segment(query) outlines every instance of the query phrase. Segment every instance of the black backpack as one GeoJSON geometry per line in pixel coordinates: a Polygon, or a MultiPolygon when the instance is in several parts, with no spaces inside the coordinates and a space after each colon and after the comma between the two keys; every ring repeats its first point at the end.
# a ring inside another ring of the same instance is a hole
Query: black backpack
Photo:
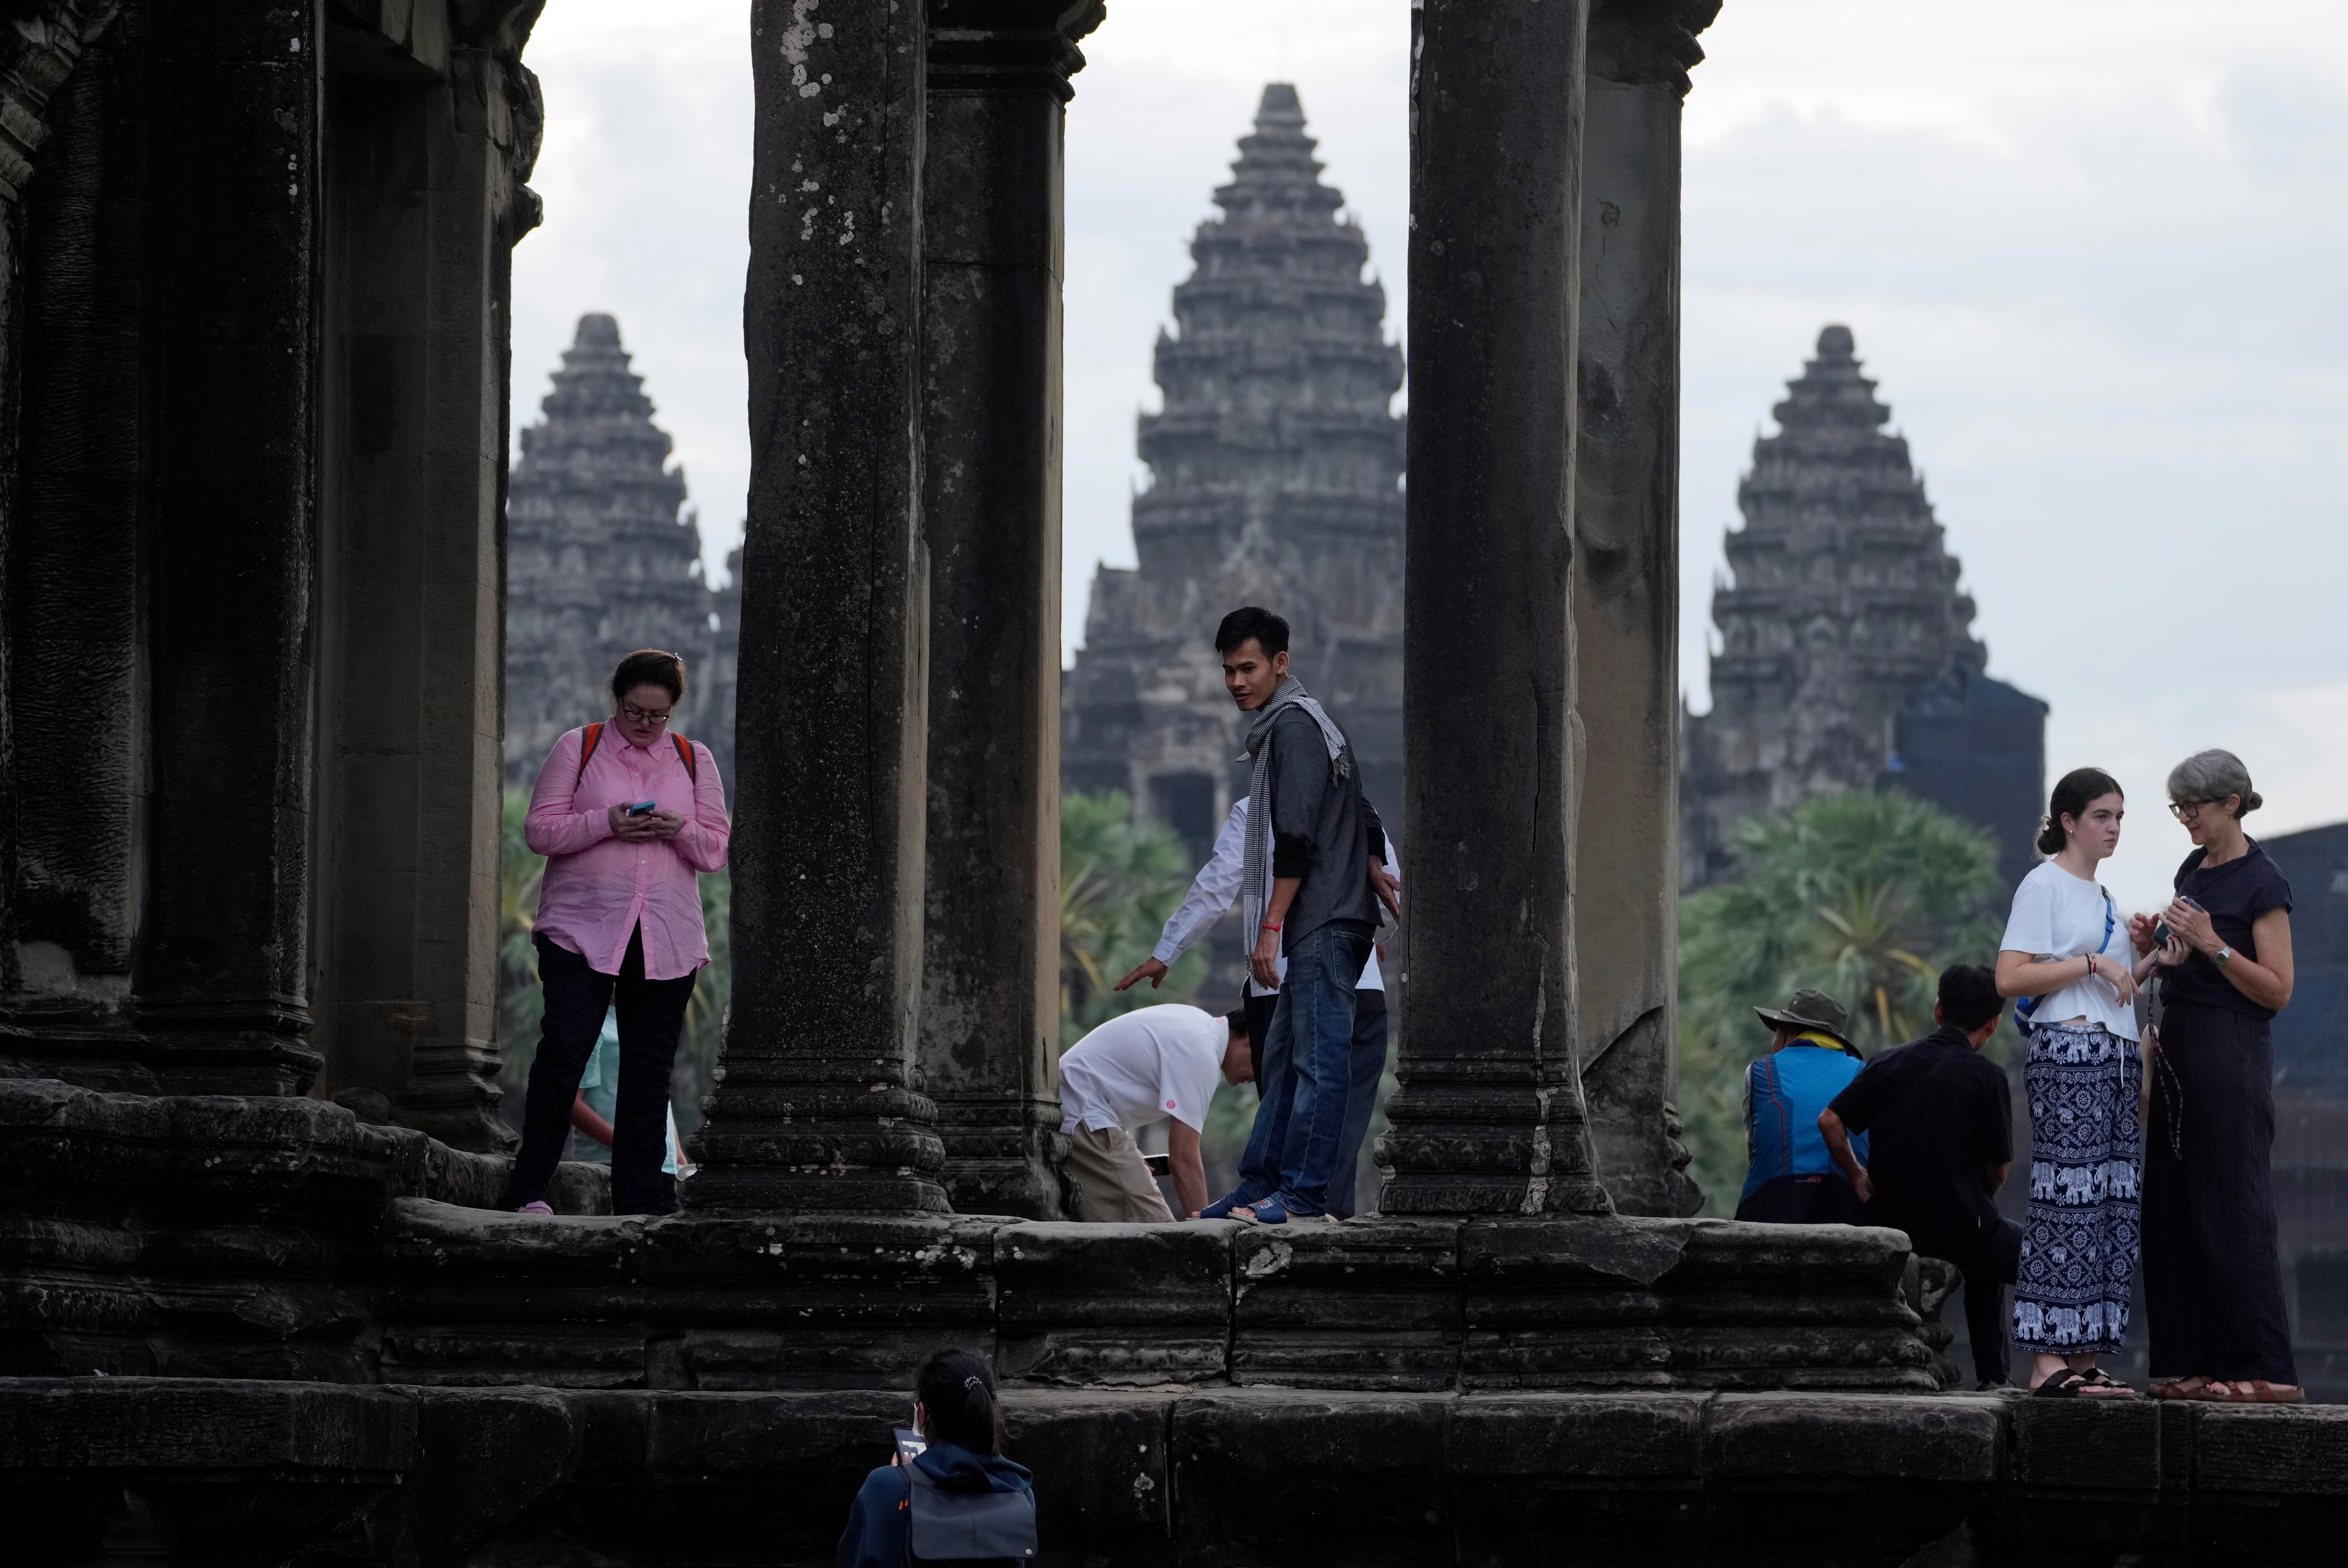
{"type": "Polygon", "coordinates": [[[909,1487],[908,1563],[1025,1563],[1035,1559],[1038,1542],[1033,1495],[1025,1491],[947,1492],[916,1463],[905,1466],[909,1487]]]}

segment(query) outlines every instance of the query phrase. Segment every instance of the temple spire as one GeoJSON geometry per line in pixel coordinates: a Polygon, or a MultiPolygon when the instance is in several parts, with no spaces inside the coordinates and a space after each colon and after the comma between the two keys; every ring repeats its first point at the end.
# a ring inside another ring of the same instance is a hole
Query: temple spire
{"type": "Polygon", "coordinates": [[[1243,603],[1263,604],[1289,619],[1298,673],[1352,733],[1371,796],[1390,812],[1399,795],[1403,425],[1390,406],[1404,380],[1402,351],[1385,335],[1385,291],[1365,276],[1369,246],[1358,224],[1339,219],[1344,196],[1323,180],[1296,87],[1278,81],[1265,87],[1251,130],[1240,138],[1231,180],[1213,193],[1219,212],[1200,225],[1190,244],[1195,271],[1173,291],[1173,331],[1160,334],[1154,360],[1163,412],[1139,416],[1137,446],[1154,480],[1131,504],[1137,569],[1103,569],[1095,582],[1084,647],[1064,688],[1063,784],[1073,791],[1127,790],[1145,817],[1179,831],[1203,856],[1232,798],[1233,716],[1210,643],[1218,618],[1243,603]]]}
{"type": "Polygon", "coordinates": [[[583,314],[541,406],[542,421],[521,431],[508,499],[509,600],[505,764],[509,784],[528,784],[553,743],[566,729],[603,716],[611,707],[604,683],[619,657],[638,647],[673,649],[687,661],[687,690],[676,730],[710,745],[729,782],[732,774],[732,630],[714,634],[709,621],[716,602],[701,575],[702,539],[681,466],[671,466],[672,438],[658,426],[613,316],[583,314]]]}

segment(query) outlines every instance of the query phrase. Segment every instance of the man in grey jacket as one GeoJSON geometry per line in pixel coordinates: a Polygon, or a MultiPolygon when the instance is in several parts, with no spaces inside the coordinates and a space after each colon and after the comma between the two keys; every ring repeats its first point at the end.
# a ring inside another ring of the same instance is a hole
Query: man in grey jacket
{"type": "Polygon", "coordinates": [[[1372,844],[1374,819],[1362,797],[1353,751],[1342,732],[1289,673],[1289,627],[1282,617],[1250,606],[1225,616],[1216,636],[1228,689],[1241,711],[1256,715],[1248,731],[1251,810],[1241,888],[1248,926],[1255,937],[1250,965],[1259,986],[1280,990],[1259,1068],[1261,1100],[1235,1192],[1200,1210],[1202,1215],[1270,1224],[1326,1216],[1347,1115],[1356,980],[1371,950],[1378,913],[1370,876],[1373,855],[1383,860],[1383,844],[1372,844]],[[1284,979],[1276,973],[1283,952],[1287,961],[1284,979]]]}

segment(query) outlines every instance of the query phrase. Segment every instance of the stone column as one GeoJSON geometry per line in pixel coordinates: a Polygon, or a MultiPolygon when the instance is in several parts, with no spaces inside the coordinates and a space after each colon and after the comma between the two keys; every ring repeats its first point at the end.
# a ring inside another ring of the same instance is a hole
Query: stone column
{"type": "Polygon", "coordinates": [[[168,1082],[182,1091],[299,1092],[320,1065],[307,1043],[308,861],[312,791],[312,597],[316,505],[312,442],[317,415],[322,6],[183,0],[155,18],[154,250],[149,264],[151,425],[147,641],[151,782],[144,910],[133,967],[133,1006],[168,1082]]]}
{"type": "Polygon", "coordinates": [[[109,1089],[160,1090],[127,1009],[145,842],[140,508],[145,494],[137,460],[141,428],[149,101],[142,91],[149,17],[135,10],[118,16],[55,96],[8,124],[49,132],[35,178],[22,192],[23,212],[0,220],[21,253],[8,351],[15,354],[16,483],[7,519],[7,714],[14,797],[0,815],[16,843],[8,890],[7,1054],[24,1070],[109,1089]]]}
{"type": "Polygon", "coordinates": [[[1609,1203],[1593,1173],[1574,1052],[1571,493],[1585,0],[1426,0],[1414,58],[1406,649],[1406,884],[1410,888],[1398,1092],[1385,1147],[1395,1171],[1381,1205],[1387,1214],[1538,1214],[1605,1212],[1609,1203]]]}
{"type": "Polygon", "coordinates": [[[521,181],[536,151],[535,89],[519,64],[434,30],[398,36],[345,33],[330,79],[328,333],[322,498],[318,1041],[327,1060],[325,1089],[340,1102],[421,1129],[460,1149],[496,1150],[512,1140],[497,1113],[495,1029],[500,824],[501,487],[506,446],[507,282],[511,244],[536,221],[537,200],[521,181]]]}
{"type": "Polygon", "coordinates": [[[1717,12],[1719,0],[1591,0],[1584,127],[1574,615],[1578,713],[1583,743],[1574,888],[1578,907],[1605,914],[1577,922],[1577,1038],[1600,1176],[1621,1213],[1688,1215],[1703,1198],[1685,1169],[1673,1102],[1678,866],[1677,768],[1679,284],[1681,110],[1690,67],[1703,56],[1692,36],[1717,12]]]}
{"type": "Polygon", "coordinates": [[[1061,401],[1064,108],[1083,58],[1075,43],[1101,21],[1103,0],[932,0],[924,185],[924,528],[931,564],[928,802],[921,1086],[936,1104],[947,1194],[958,1212],[1061,1216],[1056,1101],[1061,401]]]}
{"type": "Polygon", "coordinates": [[[733,842],[733,994],[721,1079],[696,1144],[705,1168],[686,1188],[695,1207],[719,1210],[942,1211],[942,1152],[931,1103],[910,1088],[918,1028],[922,927],[927,594],[922,528],[922,422],[919,399],[922,249],[921,207],[927,26],[920,5],[809,7],[803,0],[755,0],[751,35],[757,111],[745,320],[752,452],[738,671],[736,829],[733,842]]]}

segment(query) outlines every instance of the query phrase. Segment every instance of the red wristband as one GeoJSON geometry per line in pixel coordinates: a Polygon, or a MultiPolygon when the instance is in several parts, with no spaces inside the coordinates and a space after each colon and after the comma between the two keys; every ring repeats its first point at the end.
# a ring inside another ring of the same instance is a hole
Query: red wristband
{"type": "Polygon", "coordinates": [[[1277,932],[1283,927],[1279,924],[1266,922],[1262,924],[1260,929],[1277,932]]]}

